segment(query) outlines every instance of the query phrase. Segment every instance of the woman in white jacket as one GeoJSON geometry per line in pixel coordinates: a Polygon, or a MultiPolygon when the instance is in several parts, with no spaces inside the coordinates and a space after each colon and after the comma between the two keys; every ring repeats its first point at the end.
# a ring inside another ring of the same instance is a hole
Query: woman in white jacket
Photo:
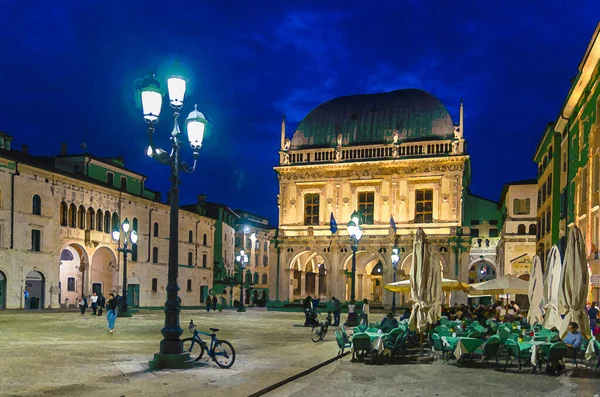
{"type": "Polygon", "coordinates": [[[368,317],[370,313],[369,310],[369,306],[368,301],[369,300],[365,299],[363,301],[362,315],[364,323],[368,326],[368,317]]]}

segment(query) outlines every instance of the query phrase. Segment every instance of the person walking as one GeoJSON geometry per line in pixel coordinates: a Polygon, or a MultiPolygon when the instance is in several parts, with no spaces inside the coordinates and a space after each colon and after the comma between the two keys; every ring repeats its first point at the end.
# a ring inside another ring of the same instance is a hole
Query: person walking
{"type": "Polygon", "coordinates": [[[87,304],[86,300],[84,296],[83,296],[81,297],[80,298],[78,303],[82,316],[83,314],[84,316],[87,305],[87,304]]]}
{"type": "Polygon", "coordinates": [[[215,294],[212,299],[212,310],[215,311],[217,310],[217,304],[218,300],[215,294]]]}
{"type": "Polygon", "coordinates": [[[206,299],[206,309],[207,313],[210,312],[211,307],[212,303],[212,300],[209,294],[206,299]]]}
{"type": "Polygon", "coordinates": [[[369,300],[365,299],[363,301],[362,314],[362,318],[366,326],[367,325],[368,327],[368,317],[370,313],[368,301],[369,300]]]}
{"type": "Polygon", "coordinates": [[[92,311],[92,315],[96,316],[97,315],[97,311],[98,303],[97,305],[98,297],[95,291],[90,298],[92,311]]]}
{"type": "Polygon", "coordinates": [[[334,305],[333,315],[334,317],[334,322],[333,326],[339,326],[340,322],[341,310],[341,304],[339,300],[334,297],[332,297],[332,301],[334,305]]]}
{"type": "Polygon", "coordinates": [[[117,308],[118,302],[113,293],[111,293],[110,292],[108,301],[106,302],[107,314],[108,327],[109,333],[114,333],[114,328],[117,315],[117,308]]]}
{"type": "Polygon", "coordinates": [[[103,310],[104,306],[105,308],[106,301],[105,297],[101,294],[100,295],[98,301],[98,316],[102,316],[103,310]]]}
{"type": "Polygon", "coordinates": [[[591,303],[591,306],[588,311],[588,314],[590,322],[590,328],[592,331],[596,327],[599,310],[597,306],[597,301],[596,303],[595,301],[591,303]]]}

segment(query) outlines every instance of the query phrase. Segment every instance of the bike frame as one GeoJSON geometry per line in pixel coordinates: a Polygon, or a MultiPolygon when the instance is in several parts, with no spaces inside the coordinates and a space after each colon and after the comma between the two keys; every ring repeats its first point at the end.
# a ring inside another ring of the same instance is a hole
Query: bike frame
{"type": "Polygon", "coordinates": [[[215,333],[209,333],[201,331],[194,329],[194,334],[193,341],[198,343],[202,345],[206,353],[207,353],[209,357],[214,358],[213,353],[212,355],[212,350],[215,344],[218,340],[215,333]],[[207,343],[199,337],[202,335],[208,336],[211,338],[210,349],[208,347],[207,343]]]}

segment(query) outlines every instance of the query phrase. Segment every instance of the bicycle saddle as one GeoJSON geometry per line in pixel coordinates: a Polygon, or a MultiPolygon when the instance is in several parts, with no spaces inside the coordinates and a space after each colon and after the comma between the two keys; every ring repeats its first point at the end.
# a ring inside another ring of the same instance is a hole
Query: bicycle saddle
{"type": "Polygon", "coordinates": [[[217,332],[220,330],[217,328],[208,328],[213,332],[217,332]]]}

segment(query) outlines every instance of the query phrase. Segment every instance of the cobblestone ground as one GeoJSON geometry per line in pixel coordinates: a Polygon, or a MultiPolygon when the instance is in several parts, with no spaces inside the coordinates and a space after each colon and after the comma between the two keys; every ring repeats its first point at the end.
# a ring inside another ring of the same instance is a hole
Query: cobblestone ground
{"type": "MultiPolygon", "coordinates": [[[[221,338],[229,340],[235,346],[237,357],[234,366],[227,371],[204,359],[197,368],[185,371],[148,371],[147,362],[158,349],[163,318],[163,312],[142,312],[131,318],[118,318],[115,334],[107,334],[105,318],[69,312],[0,312],[0,396],[207,396],[246,396],[335,356],[338,350],[331,334],[325,343],[315,344],[310,341],[309,329],[296,326],[303,322],[302,313],[281,313],[249,309],[247,313],[225,312],[184,311],[181,317],[185,336],[189,336],[186,325],[192,318],[201,330],[217,326],[221,338]]],[[[600,393],[600,377],[586,370],[570,370],[568,378],[499,371],[491,368],[468,368],[442,363],[375,366],[352,362],[346,357],[272,392],[267,396],[472,396],[476,397],[505,395],[516,396],[593,396],[600,393]]]]}

